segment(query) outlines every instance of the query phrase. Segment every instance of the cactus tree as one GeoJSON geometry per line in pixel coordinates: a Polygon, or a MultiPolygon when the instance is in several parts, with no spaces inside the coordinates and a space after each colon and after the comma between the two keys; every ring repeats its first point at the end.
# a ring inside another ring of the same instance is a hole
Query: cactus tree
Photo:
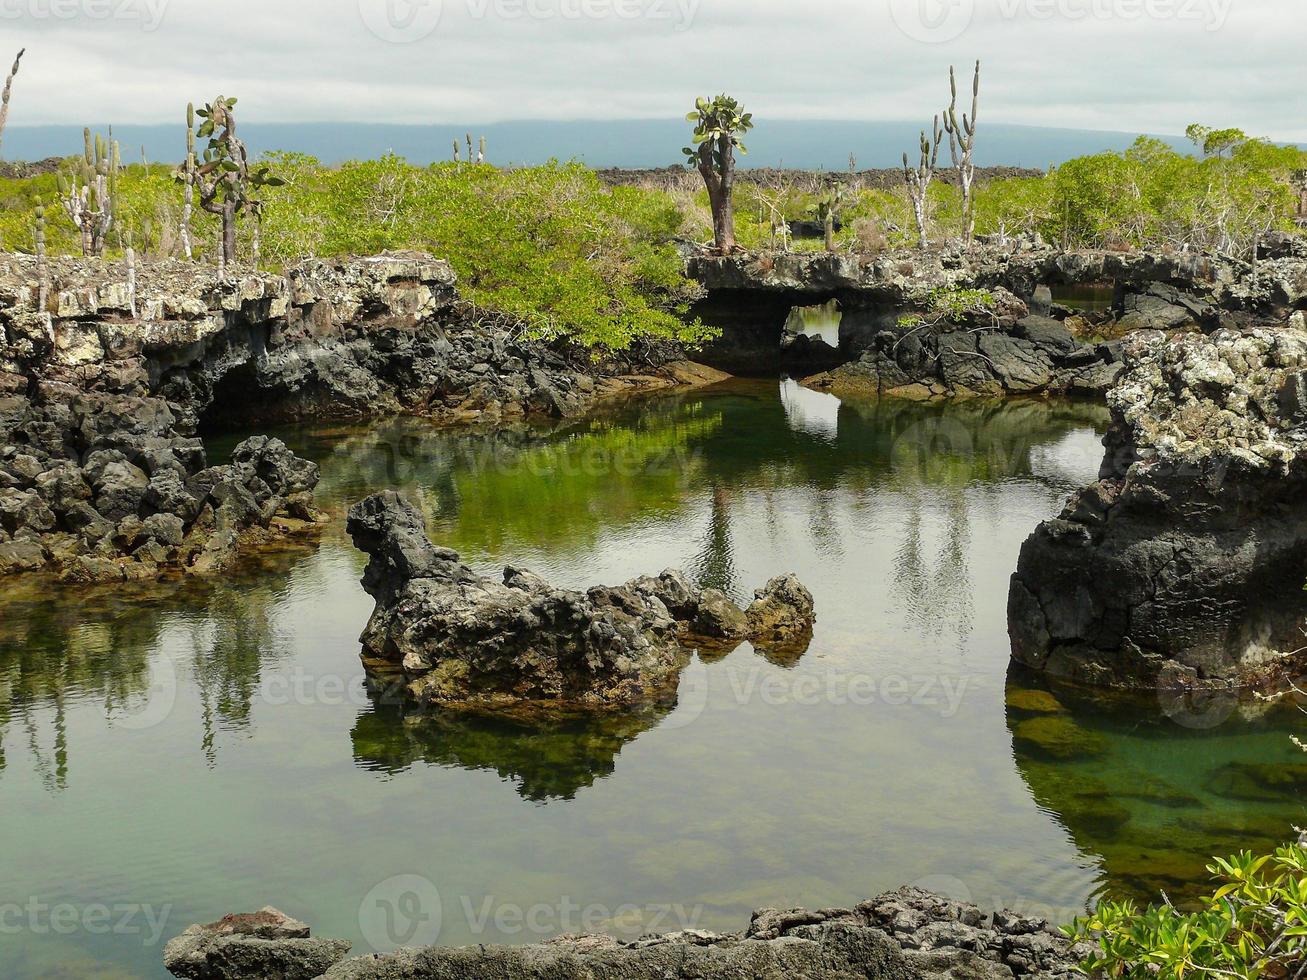
{"type": "Polygon", "coordinates": [[[845,189],[843,185],[837,182],[832,182],[819,202],[817,207],[818,215],[823,225],[825,246],[827,252],[834,253],[837,249],[835,238],[835,227],[839,212],[844,202],[845,196],[845,189]]]}
{"type": "Polygon", "coordinates": [[[21,60],[25,53],[25,49],[20,49],[16,57],[5,83],[3,91],[0,95],[0,139],[2,139],[8,116],[13,83],[20,68],[21,60]]]}
{"type": "MultiPolygon", "coordinates": [[[[229,266],[236,261],[238,219],[242,213],[255,210],[257,205],[254,193],[265,187],[285,185],[283,179],[270,175],[267,166],[251,167],[244,142],[238,138],[234,109],[237,99],[220,96],[195,114],[201,121],[195,132],[196,139],[209,139],[200,165],[193,170],[194,187],[199,191],[200,206],[207,212],[220,216],[222,221],[222,261],[229,266]]],[[[187,181],[187,175],[184,164],[178,180],[187,181]]]]}
{"type": "Polygon", "coordinates": [[[952,159],[959,176],[963,207],[963,237],[968,244],[973,240],[975,225],[974,200],[974,185],[975,173],[974,154],[981,66],[977,60],[974,73],[972,107],[970,115],[964,112],[960,120],[957,114],[957,83],[954,69],[950,67],[951,104],[944,117],[944,125],[948,134],[952,159]]]}
{"type": "Polygon", "coordinates": [[[102,256],[108,234],[114,222],[120,159],[118,141],[106,141],[101,135],[93,137],[88,127],[84,132],[84,155],[75,164],[71,172],[58,177],[59,196],[65,210],[79,232],[84,256],[102,256]]]}
{"type": "Polygon", "coordinates": [[[197,165],[195,134],[195,110],[193,103],[187,106],[187,124],[186,135],[187,153],[179,174],[179,180],[184,184],[182,217],[180,228],[180,238],[184,254],[187,260],[193,259],[193,246],[191,234],[191,223],[193,212],[197,165]]]}
{"type": "Polygon", "coordinates": [[[695,163],[706,185],[713,215],[715,247],[720,253],[726,254],[736,249],[733,214],[733,188],[735,169],[735,149],[743,154],[748,152],[738,137],[753,128],[752,114],[746,112],[737,100],[722,93],[710,101],[704,98],[696,99],[696,110],[688,114],[687,120],[695,123],[694,146],[682,149],[687,158],[695,163]]]}
{"type": "Polygon", "coordinates": [[[905,179],[911,199],[921,247],[928,247],[928,190],[936,172],[939,152],[944,133],[940,123],[940,117],[936,116],[933,121],[931,135],[922,130],[920,137],[920,160],[915,169],[910,165],[908,154],[904,153],[902,160],[905,179]]]}

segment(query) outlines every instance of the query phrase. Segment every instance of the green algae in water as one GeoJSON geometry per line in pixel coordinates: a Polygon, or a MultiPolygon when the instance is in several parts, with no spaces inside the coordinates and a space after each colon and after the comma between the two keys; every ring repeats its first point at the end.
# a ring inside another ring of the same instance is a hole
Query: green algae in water
{"type": "MultiPolygon", "coordinates": [[[[426,876],[442,894],[442,943],[527,942],[544,936],[477,925],[482,908],[594,905],[611,912],[599,919],[627,936],[649,926],[658,904],[694,913],[661,928],[739,929],[755,906],[846,904],[905,883],[948,880],[976,901],[1067,919],[1105,891],[1150,900],[1162,887],[1179,902],[1203,892],[1210,855],[1270,844],[1306,819],[1300,786],[1252,782],[1261,799],[1234,799],[1230,766],[1302,764],[1287,738],[1304,727],[1296,714],[1268,715],[1197,733],[1166,720],[1155,706],[1126,710],[1009,680],[1005,590],[1023,539],[1099,469],[1104,409],[1043,401],[950,405],[850,402],[760,383],[734,383],[709,391],[660,397],[566,425],[444,432],[415,421],[286,430],[279,435],[323,466],[322,503],[337,517],[318,544],[284,547],[253,557],[220,581],[111,590],[64,589],[46,582],[7,583],[0,599],[0,832],[9,843],[0,866],[0,900],[171,906],[166,933],[270,902],[367,952],[358,910],[369,890],[397,874],[426,876]],[[435,537],[487,574],[512,561],[574,588],[678,566],[741,601],[774,574],[794,570],[817,598],[818,629],[804,657],[769,660],[747,646],[692,658],[675,705],[637,717],[528,723],[425,713],[364,681],[357,638],[373,606],[358,584],[364,560],[344,538],[343,509],[380,488],[396,488],[421,503],[435,537]],[[1040,718],[1058,721],[1069,741],[1043,727],[1013,731],[1040,718]],[[1060,760],[1045,748],[1066,743],[1078,748],[1060,760]]],[[[20,980],[51,975],[162,977],[161,950],[145,934],[6,934],[0,972],[20,980]]]]}

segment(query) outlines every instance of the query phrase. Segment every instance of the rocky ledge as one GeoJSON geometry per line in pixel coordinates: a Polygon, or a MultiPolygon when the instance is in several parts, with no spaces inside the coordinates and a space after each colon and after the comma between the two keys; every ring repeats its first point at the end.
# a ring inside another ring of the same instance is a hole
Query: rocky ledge
{"type": "Polygon", "coordinates": [[[1274,313],[1299,307],[1307,298],[1307,247],[1295,236],[1271,236],[1264,245],[1258,263],[1191,252],[1159,253],[1097,250],[1065,251],[1030,242],[982,243],[968,250],[952,248],[884,253],[873,257],[819,252],[736,254],[725,258],[695,251],[686,255],[687,273],[710,292],[758,292],[799,296],[856,299],[903,306],[910,305],[938,290],[1004,288],[1027,300],[1042,286],[1114,284],[1124,297],[1136,297],[1126,311],[1143,314],[1135,320],[1139,326],[1162,301],[1174,310],[1188,310],[1188,319],[1204,319],[1223,310],[1274,313]]]}
{"type": "Polygon", "coordinates": [[[668,571],[614,587],[594,587],[584,593],[555,588],[527,570],[507,567],[500,582],[475,574],[455,552],[432,545],[419,510],[391,490],[365,499],[350,510],[347,528],[356,546],[370,556],[362,583],[377,605],[362,636],[366,666],[373,675],[401,673],[410,693],[423,703],[495,711],[549,708],[602,709],[650,704],[674,696],[677,678],[688,659],[684,642],[697,637],[716,644],[753,640],[757,645],[806,649],[814,622],[812,596],[793,576],[780,576],[759,592],[749,610],[741,610],[721,592],[695,589],[680,572],[668,571]]]}
{"type": "Polygon", "coordinates": [[[723,333],[701,356],[706,362],[733,372],[772,367],[796,377],[815,375],[809,385],[836,393],[866,391],[919,398],[955,395],[1060,392],[1102,395],[1121,372],[1119,338],[1141,329],[1207,332],[1226,326],[1283,324],[1307,302],[1307,249],[1302,239],[1284,236],[1268,240],[1257,263],[1194,254],[1092,251],[1063,252],[1030,242],[982,242],[970,249],[944,248],[866,256],[824,253],[744,254],[720,257],[687,250],[686,269],[707,292],[693,311],[723,333]],[[833,301],[840,305],[838,340],[803,334],[793,311],[833,301]],[[938,317],[938,300],[964,292],[989,295],[993,309],[966,316],[938,317]],[[1058,287],[1094,288],[1097,300],[1088,311],[1053,301],[1058,287]]]}
{"type": "Polygon", "coordinates": [[[626,943],[607,936],[565,936],[539,945],[518,947],[414,948],[345,960],[349,945],[309,939],[307,927],[268,908],[251,916],[231,916],[209,926],[194,926],[165,948],[165,964],[174,975],[195,980],[247,980],[273,976],[289,980],[454,980],[489,977],[511,980],[792,980],[1008,980],[1025,977],[1071,980],[1088,950],[1073,946],[1046,922],[1006,912],[987,915],[974,905],[952,902],[919,889],[907,888],[849,908],[756,910],[746,931],[725,935],[690,930],[626,943]],[[284,936],[268,934],[271,922],[285,921],[284,936]]]}
{"type": "Polygon", "coordinates": [[[286,980],[317,978],[348,955],[352,945],[346,940],[312,939],[309,926],[271,907],[266,907],[254,913],[233,914],[206,925],[194,925],[165,945],[163,966],[175,976],[195,980],[278,977],[286,980]]]}
{"type": "Polygon", "coordinates": [[[602,359],[565,341],[532,342],[524,325],[461,301],[450,265],[423,253],[407,252],[332,261],[310,260],[279,274],[245,271],[220,280],[213,268],[170,260],[132,266],[99,260],[52,259],[43,281],[34,258],[0,256],[0,393],[30,391],[35,380],[133,397],[161,397],[171,405],[183,430],[205,423],[263,424],[304,419],[372,417],[400,411],[427,415],[442,421],[489,421],[532,414],[575,416],[603,397],[715,376],[689,365],[675,346],[648,345],[602,359]]]}
{"type": "Polygon", "coordinates": [[[1014,659],[1036,669],[1101,685],[1127,687],[1235,686],[1274,681],[1283,671],[1301,669],[1307,613],[1303,588],[1307,578],[1307,331],[1250,329],[1170,337],[1151,331],[1134,336],[1125,347],[1126,373],[1108,398],[1113,416],[1100,482],[1075,494],[1060,517],[1042,525],[1024,545],[1010,592],[1009,617],[1014,659]]]}

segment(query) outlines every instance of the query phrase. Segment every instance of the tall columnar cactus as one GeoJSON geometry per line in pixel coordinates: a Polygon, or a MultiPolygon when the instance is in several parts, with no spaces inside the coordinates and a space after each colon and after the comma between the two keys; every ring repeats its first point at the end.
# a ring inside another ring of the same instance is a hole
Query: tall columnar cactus
{"type": "Polygon", "coordinates": [[[957,113],[957,84],[954,69],[950,65],[951,104],[944,117],[944,125],[948,134],[953,164],[958,173],[963,198],[963,238],[969,245],[974,236],[975,221],[974,204],[974,183],[975,175],[974,154],[980,82],[981,64],[977,60],[973,84],[973,100],[970,116],[964,113],[959,121],[957,113]]]}
{"type": "Polygon", "coordinates": [[[107,141],[99,135],[93,137],[88,127],[84,132],[84,153],[71,172],[58,177],[59,194],[64,208],[80,234],[83,256],[102,256],[108,235],[114,224],[119,172],[121,164],[118,141],[107,141]]]}
{"type": "Polygon", "coordinates": [[[722,254],[728,254],[736,249],[733,213],[733,187],[735,171],[735,150],[745,155],[747,151],[739,136],[753,128],[752,117],[736,99],[722,93],[710,101],[705,98],[696,99],[696,110],[687,115],[687,120],[695,123],[693,146],[682,148],[687,159],[696,165],[706,185],[713,216],[715,249],[722,254]]]}
{"type": "Polygon", "coordinates": [[[46,226],[45,205],[38,205],[35,211],[35,249],[37,261],[38,285],[38,312],[46,312],[49,294],[49,273],[47,261],[46,226]]]}
{"type": "Polygon", "coordinates": [[[137,271],[136,254],[134,248],[129,245],[125,250],[125,261],[130,311],[133,318],[138,315],[137,304],[137,271]]]}
{"type": "Polygon", "coordinates": [[[477,163],[480,164],[485,163],[486,157],[487,139],[484,135],[479,138],[479,143],[477,159],[477,163]]]}
{"type": "Polygon", "coordinates": [[[188,261],[193,259],[193,247],[191,235],[191,223],[193,214],[197,164],[195,136],[195,111],[193,103],[189,103],[187,108],[186,155],[179,177],[183,184],[183,205],[180,232],[181,243],[185,257],[188,261]]]}
{"type": "Polygon", "coordinates": [[[2,140],[5,127],[7,123],[13,83],[20,68],[21,60],[25,53],[25,49],[20,49],[13,64],[0,97],[0,140],[2,140]]]}
{"type": "Polygon", "coordinates": [[[908,154],[904,152],[902,160],[905,180],[912,201],[915,221],[918,229],[920,246],[924,249],[928,246],[928,190],[936,173],[939,151],[944,135],[938,114],[933,121],[930,137],[922,130],[920,138],[920,160],[915,170],[910,164],[908,154]]]}
{"type": "Polygon", "coordinates": [[[456,166],[461,162],[461,152],[459,140],[455,137],[452,142],[453,150],[453,161],[456,166]]]}
{"type": "MultiPolygon", "coordinates": [[[[226,268],[236,262],[238,221],[241,214],[255,209],[258,203],[253,194],[265,187],[283,186],[285,181],[270,174],[268,166],[251,167],[245,143],[238,138],[234,109],[237,100],[221,96],[195,113],[202,121],[193,134],[198,139],[209,139],[201,161],[194,171],[194,185],[199,190],[200,206],[206,211],[221,217],[220,267],[225,275],[226,268]]],[[[185,173],[179,173],[178,180],[186,180],[185,173]]]]}

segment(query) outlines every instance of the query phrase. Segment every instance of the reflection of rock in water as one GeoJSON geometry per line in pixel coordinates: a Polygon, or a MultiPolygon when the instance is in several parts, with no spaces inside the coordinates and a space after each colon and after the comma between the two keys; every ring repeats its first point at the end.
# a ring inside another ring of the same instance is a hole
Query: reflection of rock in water
{"type": "Polygon", "coordinates": [[[780,381],[780,396],[787,420],[794,430],[822,438],[835,439],[838,435],[841,400],[835,396],[805,388],[792,379],[785,378],[780,381]]]}
{"type": "Polygon", "coordinates": [[[1300,721],[1292,708],[1250,704],[1234,710],[1219,729],[1183,727],[1158,715],[1157,704],[1061,685],[1055,687],[1023,668],[1013,667],[1007,680],[1007,715],[1016,764],[1036,803],[1065,827],[1078,849],[1102,869],[1101,895],[1155,903],[1163,891],[1178,904],[1194,902],[1210,891],[1209,863],[1214,856],[1226,856],[1245,849],[1266,853],[1293,837],[1293,827],[1307,818],[1307,769],[1288,738],[1300,721]]]}
{"type": "Polygon", "coordinates": [[[676,705],[669,704],[659,709],[622,715],[556,717],[535,722],[515,721],[480,715],[426,709],[400,703],[375,691],[373,708],[360,716],[351,734],[356,762],[366,768],[392,773],[403,771],[419,763],[492,771],[513,784],[523,798],[538,802],[573,799],[577,792],[614,773],[617,756],[626,744],[657,725],[676,705]]]}

